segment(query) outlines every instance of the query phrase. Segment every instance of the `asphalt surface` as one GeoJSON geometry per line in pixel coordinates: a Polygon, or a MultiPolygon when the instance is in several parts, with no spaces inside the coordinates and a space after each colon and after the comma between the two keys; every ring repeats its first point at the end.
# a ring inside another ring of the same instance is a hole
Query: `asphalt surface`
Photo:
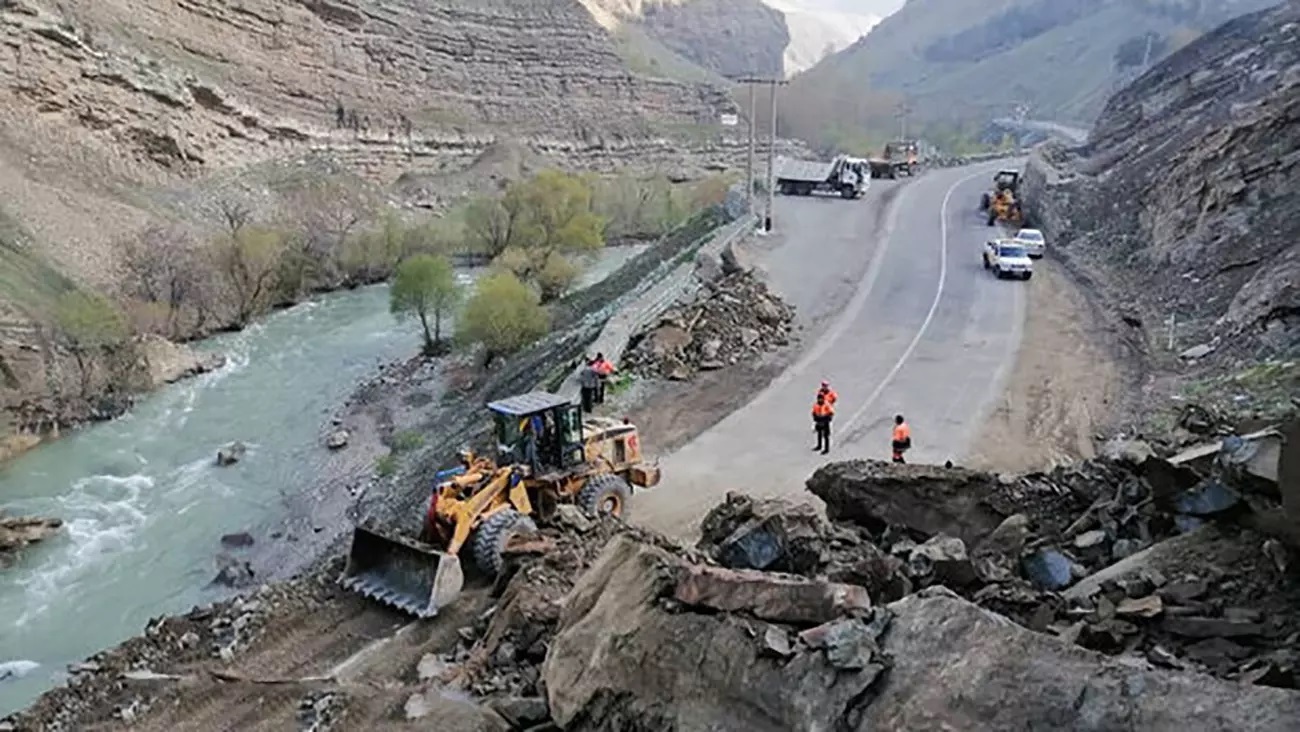
{"type": "Polygon", "coordinates": [[[888,459],[893,415],[903,413],[913,429],[909,462],[960,462],[1003,388],[1015,360],[1024,320],[1027,282],[998,280],[981,267],[981,246],[991,232],[978,212],[978,199],[1003,162],[961,168],[932,170],[909,182],[875,181],[866,199],[777,197],[773,239],[755,243],[758,261],[777,290],[797,307],[805,328],[801,358],[752,401],[661,462],[664,477],[659,487],[633,497],[631,521],[679,538],[693,540],[703,515],[732,489],[758,496],[812,496],[804,490],[804,480],[826,461],[860,458],[888,459]],[[839,394],[830,455],[815,454],[810,410],[821,379],[828,379],[839,394]]]}

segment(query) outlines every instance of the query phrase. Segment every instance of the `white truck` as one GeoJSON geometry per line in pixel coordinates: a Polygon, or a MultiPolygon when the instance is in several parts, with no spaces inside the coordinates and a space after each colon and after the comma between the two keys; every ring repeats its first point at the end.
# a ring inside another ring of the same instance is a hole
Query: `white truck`
{"type": "Polygon", "coordinates": [[[775,167],[776,190],[783,195],[810,195],[816,192],[833,193],[847,199],[861,198],[868,188],[870,179],[870,168],[868,160],[841,155],[828,162],[813,161],[779,158],[775,167]]]}
{"type": "Polygon", "coordinates": [[[985,270],[990,270],[1000,279],[1010,277],[1028,280],[1032,277],[1033,264],[1025,247],[1012,239],[1003,238],[986,241],[983,253],[983,266],[985,270]]]}

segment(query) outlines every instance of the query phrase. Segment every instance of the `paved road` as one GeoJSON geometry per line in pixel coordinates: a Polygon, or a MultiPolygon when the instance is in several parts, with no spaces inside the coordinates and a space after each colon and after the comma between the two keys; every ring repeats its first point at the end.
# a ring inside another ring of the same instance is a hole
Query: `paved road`
{"type": "Polygon", "coordinates": [[[810,451],[814,441],[809,412],[818,382],[827,377],[839,392],[832,459],[887,458],[892,415],[903,411],[913,428],[912,462],[959,460],[1011,371],[1024,319],[1026,282],[996,280],[980,266],[980,246],[990,231],[976,211],[978,197],[1001,162],[963,168],[931,170],[913,182],[876,184],[870,196],[894,196],[891,205],[812,198],[777,198],[778,240],[759,244],[761,262],[777,289],[796,305],[807,324],[803,357],[751,402],[663,461],[664,483],[634,498],[632,520],[670,535],[692,539],[704,514],[731,489],[758,495],[805,495],[803,481],[827,459],[810,451]]]}

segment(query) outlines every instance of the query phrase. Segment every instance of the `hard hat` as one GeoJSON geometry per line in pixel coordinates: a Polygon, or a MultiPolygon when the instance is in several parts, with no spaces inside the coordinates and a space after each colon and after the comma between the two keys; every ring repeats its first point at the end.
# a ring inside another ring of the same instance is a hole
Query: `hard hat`
{"type": "Polygon", "coordinates": [[[826,380],[822,380],[821,383],[821,387],[828,387],[830,383],[826,380]]]}

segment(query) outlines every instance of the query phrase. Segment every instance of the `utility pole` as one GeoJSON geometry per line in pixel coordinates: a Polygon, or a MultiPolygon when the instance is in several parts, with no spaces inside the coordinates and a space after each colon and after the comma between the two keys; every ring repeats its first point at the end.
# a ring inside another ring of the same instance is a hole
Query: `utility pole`
{"type": "MultiPolygon", "coordinates": [[[[775,186],[775,151],[777,128],[777,87],[787,84],[786,80],[774,77],[769,78],[750,76],[734,79],[739,83],[745,84],[749,87],[751,111],[751,136],[749,169],[753,170],[756,105],[754,85],[759,84],[769,85],[771,95],[769,112],[770,116],[770,128],[767,153],[766,198],[763,225],[764,231],[769,232],[773,229],[774,192],[775,186]]],[[[752,177],[749,189],[752,191],[752,177]]]]}
{"type": "Polygon", "coordinates": [[[756,94],[752,84],[747,84],[749,93],[748,140],[748,152],[746,178],[746,211],[751,214],[754,212],[754,183],[756,120],[756,94]]]}
{"type": "Polygon", "coordinates": [[[912,110],[905,102],[899,104],[897,108],[896,114],[900,122],[900,140],[907,140],[907,118],[912,110]]]}

